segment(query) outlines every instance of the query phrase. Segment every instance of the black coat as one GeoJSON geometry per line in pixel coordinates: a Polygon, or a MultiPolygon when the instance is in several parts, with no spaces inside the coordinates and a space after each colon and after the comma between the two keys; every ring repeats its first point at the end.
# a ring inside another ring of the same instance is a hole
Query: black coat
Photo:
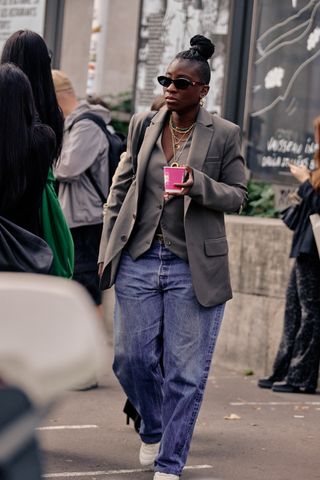
{"type": "Polygon", "coordinates": [[[309,179],[301,184],[298,190],[298,194],[302,199],[299,210],[299,222],[294,232],[291,249],[290,257],[296,257],[301,254],[306,254],[317,257],[319,256],[315,241],[309,216],[314,213],[320,213],[320,192],[316,192],[312,186],[309,179]]]}

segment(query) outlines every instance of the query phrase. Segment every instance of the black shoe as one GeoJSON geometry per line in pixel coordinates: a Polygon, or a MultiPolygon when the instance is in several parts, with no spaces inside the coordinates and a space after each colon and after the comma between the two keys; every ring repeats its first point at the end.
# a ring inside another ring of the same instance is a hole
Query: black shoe
{"type": "Polygon", "coordinates": [[[141,422],[141,418],[140,416],[134,407],[128,399],[127,399],[124,406],[123,411],[126,415],[126,422],[128,426],[130,423],[130,419],[132,419],[134,424],[135,432],[139,433],[141,422]]]}
{"type": "Polygon", "coordinates": [[[260,388],[271,389],[273,385],[274,381],[272,377],[265,377],[267,378],[263,378],[259,379],[257,384],[260,388]]]}
{"type": "Polygon", "coordinates": [[[301,393],[310,394],[316,394],[316,388],[303,388],[305,389],[301,390],[301,393]]]}
{"type": "Polygon", "coordinates": [[[275,382],[272,387],[272,391],[276,392],[285,393],[301,393],[301,391],[299,387],[296,387],[292,385],[285,382],[275,382]]]}

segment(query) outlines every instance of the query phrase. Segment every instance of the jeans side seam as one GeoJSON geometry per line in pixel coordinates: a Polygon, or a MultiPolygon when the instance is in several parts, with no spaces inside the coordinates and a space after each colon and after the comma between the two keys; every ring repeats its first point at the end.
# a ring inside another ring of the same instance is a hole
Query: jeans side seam
{"type": "Polygon", "coordinates": [[[188,447],[188,440],[191,440],[190,433],[194,427],[196,420],[201,404],[203,397],[204,391],[208,376],[211,364],[213,353],[215,347],[221,324],[221,318],[223,314],[224,308],[224,304],[220,304],[217,308],[216,316],[214,320],[216,322],[218,317],[219,321],[218,325],[215,325],[212,334],[213,334],[211,343],[208,348],[203,375],[199,386],[200,390],[196,395],[194,405],[189,423],[187,427],[186,433],[184,436],[185,440],[183,445],[177,450],[177,455],[182,455],[183,451],[188,447]]]}

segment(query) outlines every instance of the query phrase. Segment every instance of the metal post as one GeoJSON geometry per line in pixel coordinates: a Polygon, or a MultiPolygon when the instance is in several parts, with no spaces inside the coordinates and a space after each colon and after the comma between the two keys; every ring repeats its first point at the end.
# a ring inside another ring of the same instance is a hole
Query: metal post
{"type": "Polygon", "coordinates": [[[65,0],[48,0],[46,3],[45,24],[44,31],[44,38],[48,47],[52,53],[52,68],[59,68],[60,64],[61,50],[62,40],[63,24],[64,12],[65,0]]]}
{"type": "Polygon", "coordinates": [[[227,85],[225,90],[223,108],[223,117],[243,127],[243,123],[246,94],[246,85],[248,73],[248,65],[250,46],[251,31],[254,0],[231,0],[230,30],[230,40],[228,49],[229,51],[228,62],[226,71],[227,85]]]}

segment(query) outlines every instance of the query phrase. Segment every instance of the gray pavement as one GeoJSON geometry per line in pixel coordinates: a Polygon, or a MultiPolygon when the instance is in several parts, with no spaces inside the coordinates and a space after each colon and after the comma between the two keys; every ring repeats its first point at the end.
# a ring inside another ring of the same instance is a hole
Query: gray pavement
{"type": "MultiPolygon", "coordinates": [[[[182,476],[182,480],[320,480],[320,395],[292,394],[279,394],[257,388],[255,376],[246,377],[238,373],[227,371],[220,368],[212,368],[203,405],[196,427],[187,466],[182,476]]],[[[111,371],[110,362],[102,376],[99,389],[86,392],[70,392],[60,401],[43,422],[39,435],[43,453],[45,478],[96,480],[104,479],[117,480],[153,480],[152,472],[141,468],[138,461],[139,439],[131,426],[126,426],[122,409],[125,397],[111,371]]]]}

